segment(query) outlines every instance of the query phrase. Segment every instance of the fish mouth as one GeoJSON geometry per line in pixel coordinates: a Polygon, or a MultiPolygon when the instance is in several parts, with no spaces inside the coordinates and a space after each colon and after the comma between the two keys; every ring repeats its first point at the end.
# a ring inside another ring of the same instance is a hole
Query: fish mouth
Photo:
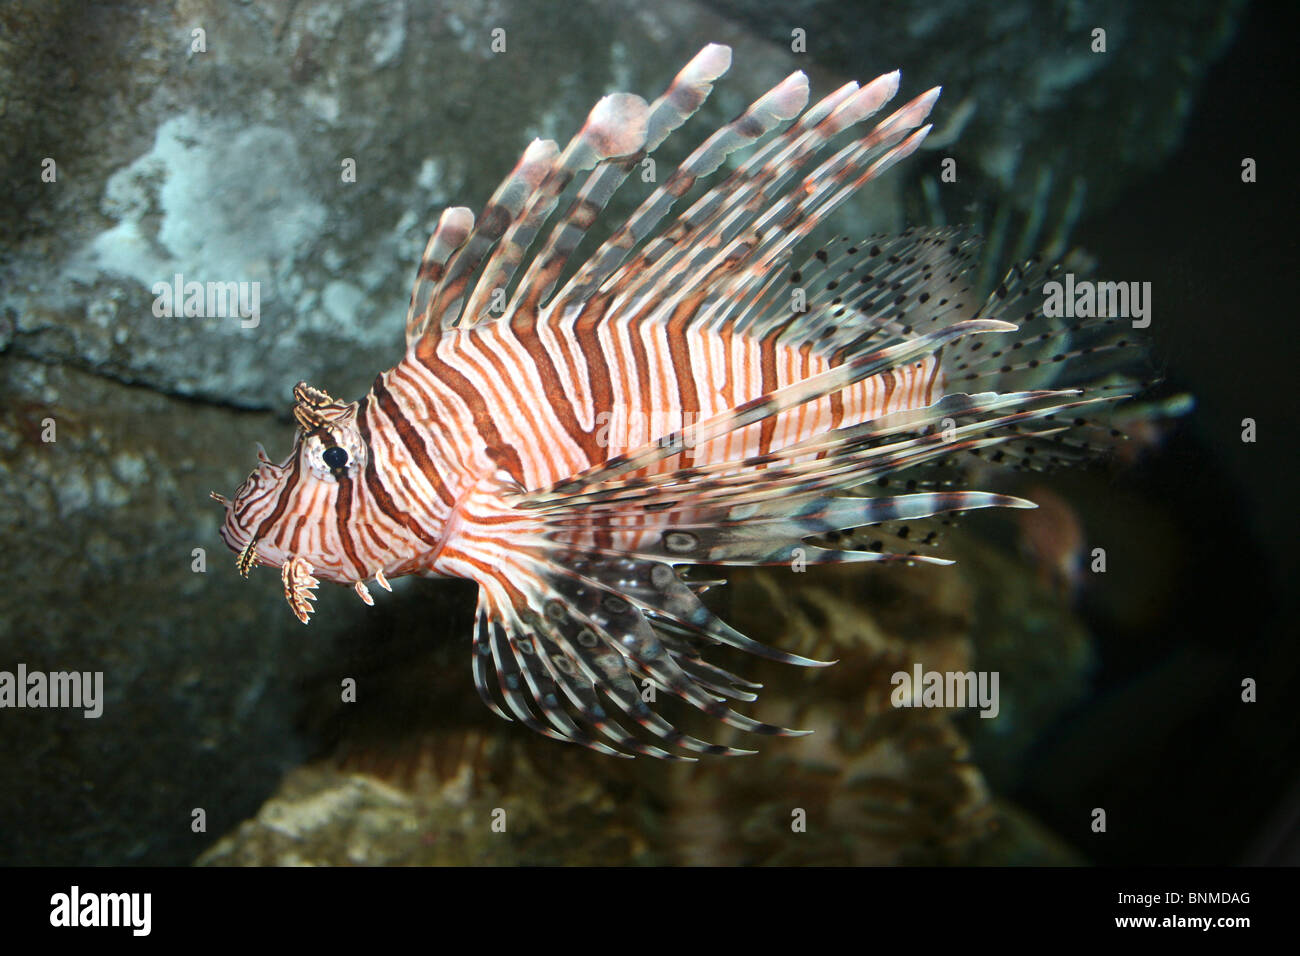
{"type": "Polygon", "coordinates": [[[218,530],[218,534],[225,545],[238,555],[238,566],[241,575],[246,577],[249,569],[257,560],[251,557],[252,550],[256,545],[257,541],[251,531],[240,526],[234,519],[235,509],[242,497],[238,494],[231,500],[216,492],[210,492],[208,497],[222,505],[225,511],[225,517],[218,530]]]}
{"type": "Polygon", "coordinates": [[[221,530],[223,540],[233,550],[238,550],[244,545],[243,534],[236,534],[240,529],[234,526],[233,515],[243,501],[260,490],[278,484],[281,478],[290,466],[297,451],[297,445],[284,462],[277,464],[267,454],[263,444],[256,443],[258,464],[236,490],[231,498],[214,491],[209,491],[209,497],[226,509],[227,519],[221,530]]]}

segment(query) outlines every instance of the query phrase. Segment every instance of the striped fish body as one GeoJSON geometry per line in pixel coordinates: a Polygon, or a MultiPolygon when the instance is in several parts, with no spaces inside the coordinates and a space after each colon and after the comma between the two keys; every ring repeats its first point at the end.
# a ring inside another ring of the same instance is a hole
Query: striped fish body
{"type": "MultiPolygon", "coordinates": [[[[505,322],[476,327],[427,343],[388,376],[390,392],[398,381],[412,421],[447,437],[438,442],[444,463],[439,470],[458,472],[449,482],[459,487],[501,469],[524,490],[540,490],[627,451],[666,437],[832,368],[836,357],[810,347],[781,343],[773,333],[763,337],[717,331],[695,325],[677,329],[665,323],[602,321],[584,330],[554,319],[529,324],[522,333],[505,322]]],[[[817,399],[700,444],[683,441],[682,453],[637,470],[636,475],[671,473],[685,462],[705,466],[765,455],[832,429],[930,405],[942,395],[942,365],[933,354],[917,362],[871,376],[829,396],[817,399]]]]}
{"type": "MultiPolygon", "coordinates": [[[[236,495],[253,506],[263,499],[285,507],[258,535],[257,562],[278,568],[294,555],[313,554],[313,576],[343,584],[416,573],[461,576],[436,561],[456,507],[477,486],[540,490],[633,448],[657,442],[742,404],[830,369],[834,356],[744,335],[725,335],[694,327],[681,331],[662,325],[630,330],[612,321],[579,336],[571,323],[538,323],[536,335],[520,335],[504,322],[456,331],[427,342],[379,379],[361,403],[343,406],[356,425],[307,443],[307,464],[261,465],[270,493],[236,495]],[[323,456],[329,441],[336,447],[366,449],[364,467],[354,476],[333,482],[323,456]],[[332,514],[334,521],[308,521],[305,515],[332,514]]],[[[838,393],[805,404],[699,444],[680,437],[681,452],[638,471],[634,475],[669,474],[688,463],[703,467],[763,456],[835,428],[930,405],[942,394],[941,364],[935,355],[867,378],[838,393]]],[[[237,525],[244,515],[234,508],[226,527],[227,543],[239,551],[247,544],[237,525]]]]}
{"type": "Polygon", "coordinates": [[[710,44],[653,104],[623,93],[604,98],[568,147],[534,141],[478,219],[460,207],[443,213],[418,271],[408,319],[406,356],[358,402],[343,402],[303,383],[295,388],[296,446],[283,464],[262,461],[226,507],[222,534],[245,574],[257,563],[280,568],[289,606],[306,623],[319,579],[349,584],[370,604],[368,585],[406,574],[464,577],[480,584],[472,663],[475,684],[490,709],[548,736],[612,754],[674,758],[747,752],[684,735],[642,701],[647,681],[739,729],[778,736],[799,734],[736,713],[728,700],[753,700],[757,686],[704,660],[705,649],[721,643],[798,665],[820,664],[761,645],[731,628],[706,608],[682,566],[905,560],[944,563],[909,546],[929,517],[982,506],[1033,507],[1029,502],[993,493],[951,490],[931,469],[963,460],[1020,463],[1078,458],[1105,417],[1098,407],[1136,387],[1125,360],[1129,345],[1105,319],[1057,327],[1038,313],[1033,295],[1051,270],[1032,262],[1014,269],[986,303],[973,302],[967,281],[979,244],[955,229],[832,243],[795,265],[794,248],[846,197],[918,147],[938,90],[922,94],[864,132],[856,128],[896,94],[898,73],[843,87],[807,109],[807,78],[795,73],[710,137],[584,263],[571,262],[578,244],[629,172],[697,109],[731,61],[727,48],[710,44]],[[729,176],[668,222],[673,204],[735,152],[749,150],[729,176]],[[905,548],[861,547],[854,530],[891,522],[905,548]],[[562,216],[552,213],[578,177],[585,177],[562,216]],[[897,479],[907,493],[882,493],[881,478],[897,479]]]}

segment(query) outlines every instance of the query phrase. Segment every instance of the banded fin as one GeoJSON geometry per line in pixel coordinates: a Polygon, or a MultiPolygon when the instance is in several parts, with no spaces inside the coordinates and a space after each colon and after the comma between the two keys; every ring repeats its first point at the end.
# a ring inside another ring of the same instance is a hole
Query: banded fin
{"type": "MultiPolygon", "coordinates": [[[[886,521],[899,522],[928,518],[934,515],[992,507],[1033,508],[1032,503],[1016,497],[983,492],[963,491],[870,498],[821,496],[769,519],[735,518],[750,514],[754,503],[703,503],[668,512],[659,524],[635,524],[632,520],[612,522],[614,543],[603,549],[591,542],[611,529],[576,526],[562,520],[545,525],[554,541],[580,543],[606,554],[677,563],[736,566],[876,562],[952,564],[948,559],[906,551],[871,550],[853,534],[833,542],[826,536],[886,521]],[[826,539],[826,544],[814,544],[814,539],[826,539]]],[[[635,512],[630,508],[619,516],[630,520],[635,512]]]]}
{"type": "MultiPolygon", "coordinates": [[[[723,644],[769,659],[810,667],[824,664],[757,643],[723,622],[700,601],[697,589],[680,577],[674,564],[720,562],[730,564],[785,562],[800,542],[820,534],[873,522],[920,518],[947,511],[989,507],[1033,507],[1021,499],[977,492],[928,493],[870,498],[823,496],[793,510],[782,500],[733,504],[694,503],[681,514],[661,513],[659,526],[639,529],[629,520],[592,527],[587,510],[537,513],[508,508],[499,486],[484,486],[464,501],[462,533],[440,555],[440,570],[477,580],[481,590],[474,646],[474,676],[480,694],[497,715],[520,721],[541,734],[604,752],[691,760],[696,755],[739,755],[750,751],[684,734],[645,702],[641,690],[653,684],[734,729],[772,737],[802,734],[733,711],[727,700],[752,701],[761,687],[706,660],[707,647],[723,644]]],[[[942,560],[805,547],[808,563],[863,560],[942,560]]],[[[635,504],[620,514],[624,520],[647,512],[635,504]]]]}
{"type": "Polygon", "coordinates": [[[953,523],[950,512],[945,512],[938,516],[911,519],[905,518],[867,524],[852,528],[834,531],[810,539],[810,543],[820,548],[902,554],[907,558],[935,556],[928,553],[939,547],[946,531],[953,523]]]}
{"type": "MultiPolygon", "coordinates": [[[[712,82],[725,73],[731,64],[731,50],[722,44],[708,44],[677,75],[667,89],[650,107],[647,118],[645,143],[638,152],[622,160],[604,164],[589,176],[562,220],[553,228],[545,245],[531,263],[519,286],[531,302],[543,302],[554,287],[556,278],[602,211],[639,162],[663,143],[665,139],[699,109],[712,91],[712,82]]],[[[514,314],[522,305],[518,296],[508,310],[514,314]]]]}
{"type": "MultiPolygon", "coordinates": [[[[642,687],[652,684],[737,730],[771,736],[796,736],[805,733],[758,721],[732,710],[726,699],[752,701],[759,686],[704,660],[706,646],[725,644],[786,663],[820,667],[821,663],[758,644],[728,626],[707,609],[670,564],[553,543],[522,530],[537,523],[529,516],[519,515],[520,525],[504,538],[499,523],[478,525],[443,552],[444,565],[480,582],[480,594],[473,653],[475,685],[487,705],[502,718],[516,720],[543,735],[580,744],[603,753],[693,760],[692,754],[739,755],[754,752],[697,738],[679,731],[643,700],[642,687]],[[622,722],[629,723],[657,744],[641,739],[622,722]]],[[[481,505],[501,519],[499,496],[481,505]]],[[[478,491],[465,506],[471,515],[480,504],[478,491]]]]}
{"type": "MultiPolygon", "coordinates": [[[[685,325],[707,317],[715,326],[745,316],[755,296],[770,288],[787,250],[852,193],[917,147],[930,128],[920,126],[938,94],[937,88],[921,95],[879,123],[870,133],[842,148],[796,182],[792,180],[838,135],[875,113],[897,91],[898,74],[889,74],[861,88],[851,83],[804,113],[795,124],[757,150],[737,171],[709,192],[605,281],[608,301],[595,299],[589,306],[635,321],[677,318],[680,306],[690,309],[685,325]]],[[[557,296],[557,308],[563,313],[571,302],[557,296]]]]}
{"type": "MultiPolygon", "coordinates": [[[[525,207],[517,214],[489,260],[464,310],[466,320],[472,324],[484,317],[490,297],[501,295],[502,314],[510,314],[514,309],[504,298],[506,290],[542,227],[551,214],[564,191],[577,175],[613,158],[637,154],[644,144],[649,120],[647,104],[638,96],[619,93],[604,97],[592,111],[582,129],[561,154],[553,160],[544,179],[533,189],[525,207]]],[[[542,294],[542,284],[535,279],[521,284],[520,294],[536,298],[542,294]]],[[[448,327],[455,320],[444,314],[443,327],[448,327]]]]}
{"type": "Polygon", "coordinates": [[[446,272],[447,264],[453,255],[465,242],[474,228],[474,217],[472,211],[464,207],[452,207],[443,211],[426,247],[416,277],[406,320],[406,339],[408,346],[418,340],[425,330],[430,305],[446,272]]]}
{"type": "Polygon", "coordinates": [[[1127,440],[1122,423],[1132,418],[1137,398],[1159,381],[1145,344],[1126,317],[1063,319],[1043,314],[1044,286],[1060,277],[1064,266],[1035,257],[1013,266],[985,301],[980,313],[1014,322],[1018,328],[995,344],[961,343],[944,357],[949,389],[1030,389],[1079,390],[1100,401],[1092,409],[1080,409],[1058,420],[1062,427],[1049,444],[1027,436],[993,451],[981,452],[975,456],[999,466],[1023,470],[1040,470],[1067,464],[1080,464],[1111,454],[1127,440]]]}
{"type": "MultiPolygon", "coordinates": [[[[875,113],[899,89],[897,71],[865,85],[847,84],[807,111],[808,81],[797,72],[754,102],[741,116],[709,137],[582,266],[546,308],[556,315],[587,301],[604,285],[617,289],[621,302],[653,286],[652,300],[666,307],[719,282],[732,283],[733,298],[760,281],[787,249],[856,189],[913,150],[929,129],[921,126],[939,92],[937,88],[916,98],[815,167],[800,183],[793,180],[836,136],[875,113]],[[709,191],[660,236],[653,236],[664,216],[695,182],[718,169],[730,153],[762,143],[723,184],[709,191]],[[797,120],[784,134],[762,142],[780,123],[797,120]]],[[[636,163],[654,150],[700,106],[731,61],[728,48],[711,43],[699,52],[651,107],[630,93],[605,96],[563,153],[550,141],[535,141],[489,201],[477,224],[464,209],[443,216],[418,271],[407,322],[408,345],[420,336],[482,320],[500,305],[513,322],[533,323],[579,243],[636,163]],[[530,251],[564,191],[577,174],[593,169],[570,207],[529,261],[530,251]],[[525,261],[528,265],[507,302],[502,299],[525,261]]]]}
{"type": "Polygon", "coordinates": [[[773,281],[736,322],[736,332],[762,337],[774,334],[781,344],[809,348],[837,360],[887,341],[945,328],[959,321],[980,316],[1002,318],[982,312],[970,293],[973,270],[978,266],[980,242],[962,228],[910,229],[896,235],[872,235],[852,242],[845,236],[824,245],[794,268],[782,270],[780,281],[773,281]],[[789,305],[792,287],[805,290],[805,312],[793,313],[789,305]]]}
{"type": "Polygon", "coordinates": [[[463,311],[467,324],[476,323],[498,289],[504,292],[537,232],[574,176],[608,159],[637,152],[646,140],[647,105],[638,95],[621,93],[603,97],[590,112],[584,125],[562,152],[553,141],[535,140],[490,199],[477,224],[456,209],[444,213],[418,271],[408,319],[408,345],[425,334],[459,325],[463,311]],[[485,270],[475,282],[475,274],[486,258],[485,270]]]}
{"type": "MultiPolygon", "coordinates": [[[[690,190],[698,180],[715,172],[730,154],[751,145],[782,122],[794,118],[807,103],[809,82],[801,71],[793,74],[757,100],[733,121],[711,135],[679,165],[676,171],[643,202],[620,229],[589,258],[555,298],[562,312],[566,303],[585,301],[617,271],[631,252],[654,231],[679,198],[690,190]]],[[[675,229],[676,236],[657,240],[659,246],[670,245],[692,226],[688,213],[675,229]]],[[[831,96],[841,101],[857,84],[850,84],[831,96]]],[[[653,253],[642,253],[642,260],[653,253]]]]}

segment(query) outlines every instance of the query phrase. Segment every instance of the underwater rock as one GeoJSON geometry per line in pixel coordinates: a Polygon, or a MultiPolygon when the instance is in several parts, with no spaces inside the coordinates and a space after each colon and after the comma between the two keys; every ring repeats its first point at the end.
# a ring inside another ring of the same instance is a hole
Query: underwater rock
{"type": "Polygon", "coordinates": [[[629,786],[621,794],[598,776],[583,773],[572,752],[555,757],[498,737],[471,731],[449,733],[418,748],[415,761],[404,764],[404,782],[396,785],[382,776],[320,763],[294,769],[254,818],[220,840],[197,860],[200,865],[602,865],[663,862],[650,852],[639,819],[643,811],[629,786]]]}
{"type": "MultiPolygon", "coordinates": [[[[755,716],[817,731],[810,737],[771,740],[725,731],[682,710],[671,718],[685,730],[760,750],[756,758],[706,759],[693,765],[617,760],[536,737],[524,728],[457,712],[458,699],[441,694],[447,668],[463,658],[464,646],[417,649],[416,636],[361,679],[369,711],[332,704],[339,741],[332,756],[293,771],[256,816],[219,840],[198,862],[210,865],[468,864],[946,864],[996,861],[1046,864],[1077,863],[1079,858],[1012,805],[994,800],[960,727],[984,723],[972,714],[942,709],[900,709],[890,703],[891,675],[918,662],[940,672],[985,666],[973,629],[997,634],[1018,651],[1066,662],[1080,659],[1062,650],[1081,633],[1063,610],[1044,634],[1019,616],[1026,602],[1012,599],[981,609],[979,569],[1005,574],[1005,564],[974,560],[954,568],[819,568],[820,574],[762,571],[736,574],[717,604],[738,626],[769,635],[786,650],[841,659],[834,668],[807,670],[749,658],[739,669],[766,685],[755,716]]],[[[1064,705],[1080,675],[1065,663],[1051,682],[1035,667],[1039,689],[1064,705]]]]}
{"type": "Polygon", "coordinates": [[[343,605],[329,630],[305,640],[301,625],[286,614],[279,586],[257,587],[239,579],[214,530],[216,507],[204,499],[212,485],[228,488],[243,477],[230,462],[227,442],[248,448],[273,425],[268,416],[207,407],[70,369],[6,358],[6,397],[0,412],[0,570],[10,585],[0,592],[0,671],[24,662],[29,670],[103,672],[102,715],[87,720],[78,709],[1,710],[0,762],[6,769],[0,800],[6,835],[0,842],[0,864],[173,863],[190,859],[211,837],[248,814],[284,771],[306,757],[309,749],[293,728],[293,690],[332,648],[330,634],[360,626],[343,605]],[[192,832],[192,811],[205,810],[208,833],[192,832]]]}
{"type": "MultiPolygon", "coordinates": [[[[616,87],[653,96],[707,39],[730,44],[743,68],[731,72],[701,113],[699,129],[712,129],[807,61],[689,3],[579,2],[557,5],[541,17],[529,2],[317,0],[198,3],[137,9],[126,3],[85,10],[43,1],[20,3],[5,17],[13,35],[0,49],[0,71],[21,80],[7,103],[0,174],[12,201],[0,204],[0,342],[19,355],[81,365],[113,378],[240,407],[281,409],[297,380],[319,382],[333,394],[357,394],[398,357],[412,276],[441,209],[451,205],[482,206],[533,136],[570,137],[598,98],[616,87]],[[49,87],[60,90],[64,122],[51,122],[45,107],[49,87]],[[54,182],[41,181],[47,159],[53,161],[54,182]],[[30,49],[43,51],[31,69],[30,49]]],[[[901,215],[895,185],[886,179],[865,198],[882,228],[901,215]]],[[[652,186],[617,197],[611,208],[626,214],[652,186]]],[[[659,162],[684,158],[675,146],[659,162]]]]}

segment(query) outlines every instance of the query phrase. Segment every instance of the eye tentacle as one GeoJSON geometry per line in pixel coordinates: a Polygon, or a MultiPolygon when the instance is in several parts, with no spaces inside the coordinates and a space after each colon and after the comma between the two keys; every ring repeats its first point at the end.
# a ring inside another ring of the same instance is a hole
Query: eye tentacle
{"type": "Polygon", "coordinates": [[[300,382],[294,389],[294,416],[301,429],[301,441],[307,466],[317,478],[341,481],[344,477],[353,476],[366,465],[366,448],[357,425],[359,406],[357,402],[345,402],[334,399],[325,391],[300,382]]]}

